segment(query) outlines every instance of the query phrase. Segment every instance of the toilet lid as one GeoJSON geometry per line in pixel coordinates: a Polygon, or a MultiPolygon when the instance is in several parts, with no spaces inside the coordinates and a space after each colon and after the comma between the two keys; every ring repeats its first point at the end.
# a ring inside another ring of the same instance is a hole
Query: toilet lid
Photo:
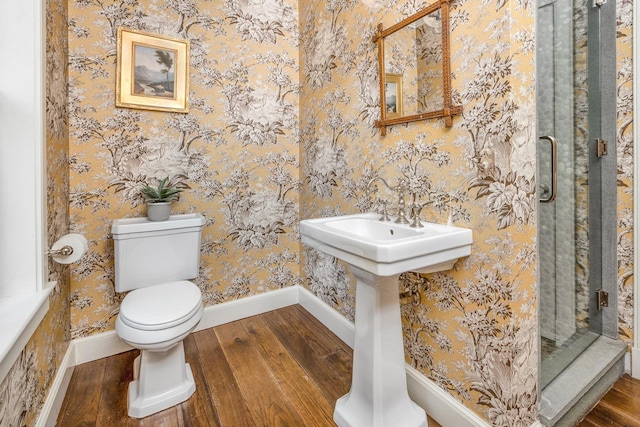
{"type": "Polygon", "coordinates": [[[148,287],[137,289],[126,295],[121,304],[119,316],[122,322],[133,328],[145,330],[155,330],[164,329],[181,324],[189,319],[198,312],[202,304],[201,293],[198,287],[189,281],[176,281],[148,287]]]}

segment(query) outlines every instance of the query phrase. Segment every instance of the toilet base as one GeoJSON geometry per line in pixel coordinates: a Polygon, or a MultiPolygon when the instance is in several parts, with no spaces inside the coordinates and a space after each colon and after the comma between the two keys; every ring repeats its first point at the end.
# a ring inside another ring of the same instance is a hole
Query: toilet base
{"type": "Polygon", "coordinates": [[[185,363],[183,341],[168,350],[161,352],[142,350],[140,355],[134,360],[134,380],[129,384],[128,393],[128,416],[135,418],[142,418],[176,405],[186,400],[194,393],[196,388],[192,372],[189,364],[185,363]]]}

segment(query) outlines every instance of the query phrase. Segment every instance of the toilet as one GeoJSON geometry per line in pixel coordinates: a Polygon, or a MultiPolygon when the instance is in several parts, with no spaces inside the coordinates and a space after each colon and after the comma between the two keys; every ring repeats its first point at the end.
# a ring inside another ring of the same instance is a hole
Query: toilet
{"type": "Polygon", "coordinates": [[[111,231],[114,242],[115,288],[116,292],[129,292],[123,299],[116,322],[116,331],[119,337],[134,348],[140,349],[140,355],[134,360],[134,380],[128,385],[128,415],[135,418],[142,418],[185,401],[195,392],[195,384],[190,366],[185,361],[183,339],[196,328],[202,316],[203,308],[202,296],[198,287],[188,280],[198,276],[200,255],[201,233],[205,220],[201,214],[172,215],[167,221],[150,221],[145,218],[131,218],[113,220],[111,231]]]}

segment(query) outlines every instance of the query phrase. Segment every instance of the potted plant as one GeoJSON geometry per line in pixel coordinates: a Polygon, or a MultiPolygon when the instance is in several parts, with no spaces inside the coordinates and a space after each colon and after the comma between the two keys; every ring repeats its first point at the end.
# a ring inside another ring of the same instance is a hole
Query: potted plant
{"type": "Polygon", "coordinates": [[[171,211],[171,202],[178,199],[179,194],[182,190],[177,188],[173,185],[167,185],[168,176],[160,181],[157,187],[153,187],[149,185],[145,186],[141,191],[147,202],[147,218],[152,221],[163,221],[169,218],[171,211]]]}

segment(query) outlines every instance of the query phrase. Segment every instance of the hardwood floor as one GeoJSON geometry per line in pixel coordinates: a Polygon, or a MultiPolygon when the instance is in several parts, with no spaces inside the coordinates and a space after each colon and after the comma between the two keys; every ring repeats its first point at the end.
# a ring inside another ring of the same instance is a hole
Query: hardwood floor
{"type": "MultiPolygon", "coordinates": [[[[76,366],[58,418],[58,427],[86,426],[105,427],[122,426],[141,427],[157,426],[168,427],[197,426],[213,427],[290,426],[334,426],[332,415],[335,401],[350,389],[352,350],[299,305],[295,305],[192,334],[185,340],[186,360],[190,363],[196,383],[196,393],[184,403],[142,419],[128,418],[126,399],[128,383],[132,380],[133,361],[139,352],[132,351],[76,366]]],[[[581,423],[578,427],[640,427],[640,381],[624,375],[581,423]]],[[[434,420],[429,419],[429,427],[441,427],[434,420]]]]}
{"type": "MultiPolygon", "coordinates": [[[[107,427],[118,426],[178,426],[235,427],[268,426],[316,427],[336,426],[332,419],[335,400],[350,390],[352,350],[300,306],[296,305],[191,334],[185,341],[186,360],[191,366],[196,384],[196,393],[184,403],[142,419],[128,418],[126,405],[127,385],[132,379],[133,360],[139,352],[132,351],[76,366],[58,418],[58,427],[85,426],[107,427]]],[[[429,427],[441,427],[430,419],[429,427]]]]}
{"type": "Polygon", "coordinates": [[[596,406],[577,427],[599,427],[603,426],[622,427],[640,427],[640,380],[635,379],[626,374],[616,382],[614,386],[600,401],[596,406]]]}

